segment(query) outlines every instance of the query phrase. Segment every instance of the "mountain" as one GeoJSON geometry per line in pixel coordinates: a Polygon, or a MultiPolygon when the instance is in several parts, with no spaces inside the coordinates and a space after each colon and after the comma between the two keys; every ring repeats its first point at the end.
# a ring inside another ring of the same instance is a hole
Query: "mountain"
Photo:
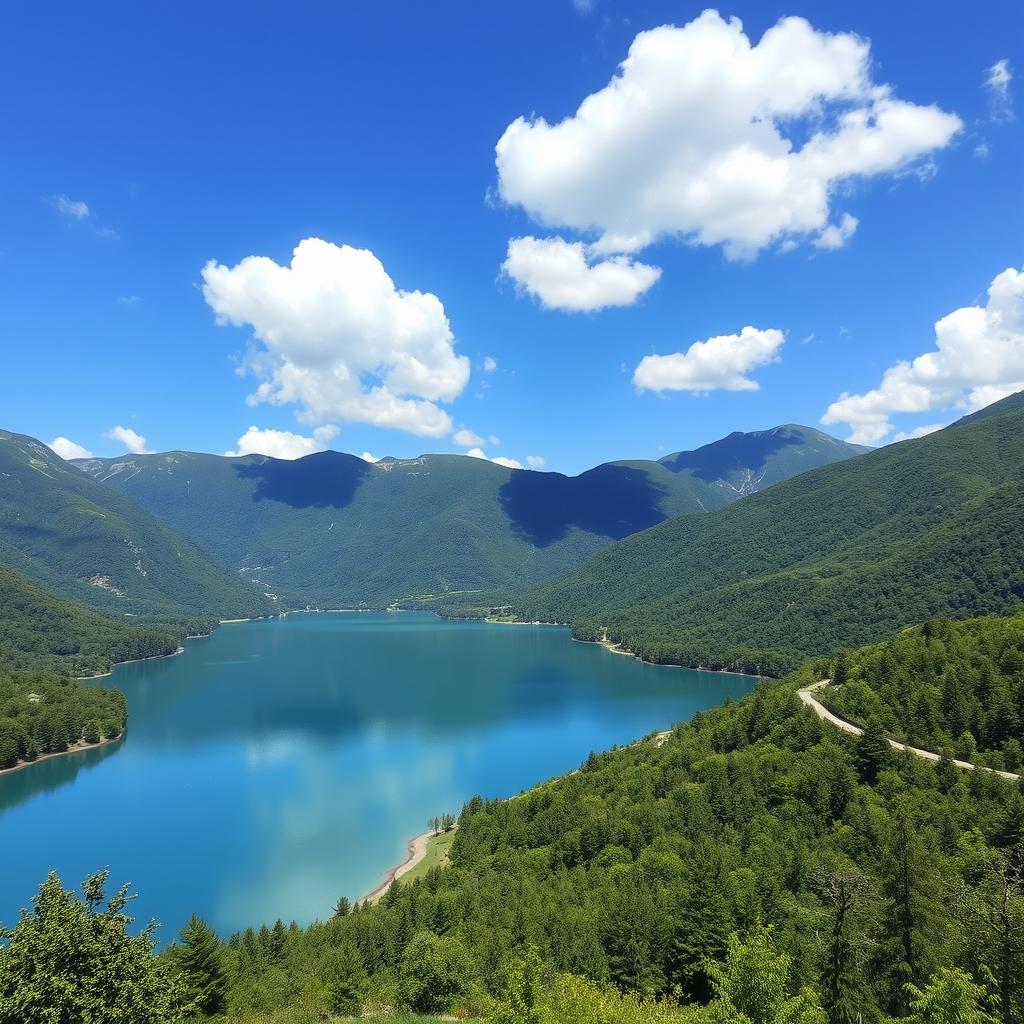
{"type": "Polygon", "coordinates": [[[515,613],[527,618],[571,622],[580,638],[607,638],[653,661],[783,671],[809,655],[876,641],[907,624],[938,616],[961,618],[1009,609],[1024,598],[1024,391],[934,434],[805,473],[707,516],[684,515],[615,544],[575,570],[528,593],[513,603],[515,613]]]}
{"type": "Polygon", "coordinates": [[[137,622],[167,625],[178,636],[219,618],[263,614],[273,607],[264,595],[235,571],[214,561],[199,547],[139,507],[135,502],[79,472],[38,440],[0,430],[0,564],[43,586],[55,595],[122,619],[129,615],[137,622]]]}
{"type": "Polygon", "coordinates": [[[76,465],[88,475],[127,496],[292,606],[376,605],[534,584],[574,567],[610,543],[685,512],[710,511],[795,472],[858,454],[863,451],[808,428],[788,426],[750,434],[737,434],[693,452],[677,453],[662,461],[623,461],[604,464],[575,477],[505,468],[488,461],[453,455],[425,455],[415,459],[385,459],[373,465],[351,455],[326,450],[291,462],[257,455],[234,458],[183,452],[76,461],[76,465]]]}
{"type": "Polygon", "coordinates": [[[39,669],[64,675],[90,675],[108,671],[113,663],[144,657],[172,654],[178,645],[178,638],[173,633],[135,625],[101,614],[75,602],[57,596],[10,569],[0,566],[0,666],[4,669],[39,669]]]}

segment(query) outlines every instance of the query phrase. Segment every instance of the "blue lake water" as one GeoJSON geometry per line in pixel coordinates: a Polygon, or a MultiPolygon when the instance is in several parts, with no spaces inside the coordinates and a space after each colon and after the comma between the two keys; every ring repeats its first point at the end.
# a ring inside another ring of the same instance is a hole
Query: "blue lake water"
{"type": "Polygon", "coordinates": [[[224,625],[207,638],[189,641],[178,657],[119,666],[103,684],[118,686],[128,697],[129,724],[125,740],[109,747],[43,762],[0,779],[0,922],[11,924],[52,867],[71,885],[101,867],[110,867],[112,886],[128,881],[140,895],[132,909],[137,918],[161,921],[160,939],[167,942],[194,910],[224,934],[279,917],[304,923],[327,916],[339,895],[358,898],[374,887],[432,815],[458,811],[470,796],[503,797],[576,767],[590,752],[629,742],[750,690],[753,681],[742,677],[651,666],[570,639],[567,629],[450,621],[419,613],[327,613],[224,625]]]}

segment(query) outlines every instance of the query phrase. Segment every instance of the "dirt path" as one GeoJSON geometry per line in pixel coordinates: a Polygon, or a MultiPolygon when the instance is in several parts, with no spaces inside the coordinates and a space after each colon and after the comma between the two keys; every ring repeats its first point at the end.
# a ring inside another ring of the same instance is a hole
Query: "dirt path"
{"type": "Polygon", "coordinates": [[[396,879],[400,878],[421,862],[426,855],[429,840],[436,834],[432,831],[428,831],[409,840],[408,847],[408,856],[403,863],[389,871],[384,881],[368,894],[360,902],[376,903],[384,894],[396,879]]]}
{"type": "MultiPolygon", "coordinates": [[[[831,681],[826,679],[800,689],[798,694],[803,703],[812,708],[818,716],[841,730],[858,736],[864,733],[862,729],[832,713],[814,697],[814,692],[831,681]]],[[[941,761],[941,756],[933,752],[913,747],[892,739],[887,739],[890,746],[897,750],[905,750],[919,757],[934,762],[941,761]]],[[[953,759],[953,764],[962,769],[988,771],[1008,780],[1015,781],[1021,778],[1019,774],[982,767],[969,762],[953,759]]]]}

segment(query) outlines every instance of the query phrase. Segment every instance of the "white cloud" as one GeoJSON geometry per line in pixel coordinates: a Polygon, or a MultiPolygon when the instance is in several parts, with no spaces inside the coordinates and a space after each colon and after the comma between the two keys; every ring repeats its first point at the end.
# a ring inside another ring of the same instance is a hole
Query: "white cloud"
{"type": "Polygon", "coordinates": [[[453,442],[460,447],[482,447],[486,440],[464,426],[462,427],[453,434],[453,442]]]}
{"type": "Polygon", "coordinates": [[[133,305],[141,301],[139,296],[133,294],[131,295],[123,295],[118,297],[118,303],[122,305],[133,305]]]}
{"type": "Polygon", "coordinates": [[[254,425],[249,427],[244,435],[238,439],[236,450],[224,452],[225,456],[234,457],[258,454],[280,459],[293,460],[317,452],[325,450],[329,441],[338,434],[338,428],[330,424],[315,429],[310,437],[287,431],[272,429],[260,429],[254,425]]]}
{"type": "Polygon", "coordinates": [[[130,428],[118,425],[107,432],[104,436],[120,443],[131,453],[141,455],[154,454],[153,450],[146,448],[146,438],[130,428]]]}
{"type": "Polygon", "coordinates": [[[290,266],[281,266],[268,257],[249,256],[232,268],[209,261],[203,269],[204,295],[221,324],[250,325],[259,343],[249,354],[245,367],[261,381],[250,403],[298,404],[303,422],[342,420],[404,430],[423,436],[442,437],[452,429],[451,416],[436,403],[450,401],[462,392],[469,378],[469,359],[455,354],[454,339],[441,301],[434,294],[398,289],[374,253],[309,237],[296,246],[290,266]]]}
{"type": "Polygon", "coordinates": [[[758,389],[760,385],[746,374],[757,367],[778,361],[779,350],[786,339],[779,329],[762,329],[746,326],[737,334],[718,336],[693,343],[687,351],[664,355],[652,355],[644,357],[634,371],[633,382],[638,389],[655,391],[678,390],[702,392],[717,390],[745,391],[758,389]]]}
{"type": "Polygon", "coordinates": [[[985,85],[990,97],[990,116],[993,121],[1004,122],[1012,120],[1014,115],[1012,97],[1010,91],[1010,86],[1013,76],[1008,59],[1001,59],[993,64],[986,72],[985,85]]]}
{"type": "Polygon", "coordinates": [[[61,458],[65,460],[88,458],[93,458],[93,453],[84,447],[69,439],[63,436],[58,436],[49,443],[49,447],[61,458]]]}
{"type": "Polygon", "coordinates": [[[579,13],[588,14],[592,12],[594,7],[594,0],[571,0],[573,6],[579,13]]]}
{"type": "Polygon", "coordinates": [[[546,463],[544,457],[536,455],[526,455],[526,462],[530,469],[538,470],[544,467],[546,463]]]}
{"type": "Polygon", "coordinates": [[[855,232],[859,222],[857,218],[845,212],[838,224],[830,224],[819,233],[812,241],[812,245],[818,248],[829,250],[841,249],[855,232]]]}
{"type": "Polygon", "coordinates": [[[364,451],[361,456],[363,460],[372,464],[376,463],[380,461],[380,457],[375,456],[368,451],[364,451]]]}
{"type": "Polygon", "coordinates": [[[484,372],[489,374],[495,372],[498,365],[496,360],[491,356],[487,356],[483,359],[482,368],[484,372]]]}
{"type": "Polygon", "coordinates": [[[506,203],[521,206],[541,224],[597,234],[596,253],[635,252],[661,236],[676,236],[704,246],[723,245],[729,258],[749,258],[766,246],[789,240],[821,239],[831,224],[843,225],[832,205],[841,184],[903,170],[949,144],[963,124],[953,113],[896,99],[890,86],[872,81],[870,43],[854,35],[821,33],[801,17],[783,18],[754,45],[743,32],[741,21],[707,11],[684,27],[667,25],[637,34],[616,76],[602,89],[585,98],[575,113],[554,125],[541,117],[519,117],[507,127],[496,147],[499,194],[506,203]]]}
{"type": "Polygon", "coordinates": [[[917,439],[928,435],[944,428],[947,424],[941,423],[922,425],[907,431],[900,432],[895,435],[893,441],[898,442],[913,439],[917,439]]]}
{"type": "Polygon", "coordinates": [[[90,210],[86,202],[72,200],[66,195],[62,194],[54,197],[52,201],[56,209],[61,213],[75,220],[83,220],[90,216],[90,210]]]}
{"type": "Polygon", "coordinates": [[[902,361],[886,370],[878,387],[863,394],[843,393],[828,409],[820,422],[824,424],[848,423],[852,431],[851,441],[869,444],[881,442],[892,430],[891,416],[900,413],[921,413],[936,409],[976,410],[1024,388],[1024,269],[1009,268],[996,276],[989,287],[987,305],[961,307],[935,323],[936,348],[910,361],[902,361]]]}
{"type": "Polygon", "coordinates": [[[488,461],[507,468],[514,469],[522,469],[523,465],[514,459],[503,457],[490,458],[481,447],[477,446],[472,448],[464,454],[468,457],[488,461]]]}
{"type": "Polygon", "coordinates": [[[987,158],[990,154],[990,147],[987,141],[983,140],[974,147],[973,154],[976,158],[983,159],[987,158]]]}
{"type": "Polygon", "coordinates": [[[593,261],[583,242],[569,242],[559,237],[541,239],[528,236],[510,240],[502,272],[516,282],[519,287],[540,300],[546,308],[567,311],[594,311],[611,306],[629,306],[657,282],[662,273],[659,268],[640,263],[621,255],[593,261]]]}

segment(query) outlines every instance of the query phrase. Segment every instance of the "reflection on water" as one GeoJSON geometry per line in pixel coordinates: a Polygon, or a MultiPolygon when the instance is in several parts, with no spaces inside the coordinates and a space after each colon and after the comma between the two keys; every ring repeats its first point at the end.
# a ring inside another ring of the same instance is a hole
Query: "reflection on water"
{"type": "Polygon", "coordinates": [[[0,921],[11,922],[51,867],[68,883],[109,865],[113,884],[129,879],[141,895],[134,912],[164,922],[164,940],[195,910],[224,932],[278,917],[305,922],[326,914],[339,895],[357,898],[372,888],[429,816],[458,809],[470,795],[505,796],[574,767],[591,751],[630,741],[751,688],[746,678],[653,667],[570,640],[565,629],[443,621],[427,614],[336,613],[230,625],[192,642],[180,657],[121,666],[110,681],[129,697],[129,728],[123,743],[49,761],[0,779],[0,840],[6,856],[0,883],[0,921]]]}

